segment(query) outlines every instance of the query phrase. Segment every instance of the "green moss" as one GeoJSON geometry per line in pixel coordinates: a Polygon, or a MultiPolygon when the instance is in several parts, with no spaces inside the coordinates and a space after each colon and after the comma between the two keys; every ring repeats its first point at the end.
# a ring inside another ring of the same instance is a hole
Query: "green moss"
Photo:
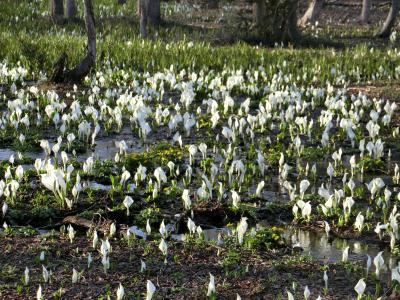
{"type": "Polygon", "coordinates": [[[128,154],[125,161],[126,169],[133,174],[135,173],[140,164],[146,167],[150,171],[154,169],[159,166],[165,166],[169,161],[173,161],[175,164],[179,163],[183,161],[183,151],[181,148],[173,146],[168,143],[160,143],[151,147],[148,151],[144,152],[140,152],[128,154]]]}
{"type": "Polygon", "coordinates": [[[38,231],[32,227],[28,226],[23,226],[25,227],[19,227],[15,228],[9,227],[5,230],[4,229],[4,234],[8,235],[17,236],[25,236],[25,237],[37,235],[38,233],[38,231]]]}
{"type": "Polygon", "coordinates": [[[327,151],[328,150],[320,147],[311,146],[313,147],[305,147],[303,152],[302,154],[302,158],[309,161],[314,161],[322,158],[326,155],[327,151]]]}
{"type": "Polygon", "coordinates": [[[278,247],[280,243],[278,243],[281,239],[281,234],[282,230],[276,227],[266,227],[268,228],[258,229],[255,235],[250,235],[252,234],[247,235],[245,240],[245,244],[249,249],[266,250],[272,249],[278,247]]]}
{"type": "Polygon", "coordinates": [[[380,172],[383,172],[385,166],[383,161],[380,159],[374,159],[369,156],[364,156],[359,162],[358,161],[357,168],[361,170],[363,168],[365,173],[369,172],[373,172],[376,174],[380,172]]]}

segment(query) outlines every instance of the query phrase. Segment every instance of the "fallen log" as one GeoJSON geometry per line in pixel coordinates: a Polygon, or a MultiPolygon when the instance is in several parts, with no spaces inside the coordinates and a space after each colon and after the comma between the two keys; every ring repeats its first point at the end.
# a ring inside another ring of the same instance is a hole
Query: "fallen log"
{"type": "Polygon", "coordinates": [[[64,218],[62,223],[65,224],[70,224],[79,227],[91,230],[97,230],[97,231],[102,233],[105,235],[109,233],[109,229],[112,222],[111,220],[104,220],[102,223],[101,220],[97,223],[91,220],[86,219],[82,217],[76,216],[68,216],[64,218]]]}

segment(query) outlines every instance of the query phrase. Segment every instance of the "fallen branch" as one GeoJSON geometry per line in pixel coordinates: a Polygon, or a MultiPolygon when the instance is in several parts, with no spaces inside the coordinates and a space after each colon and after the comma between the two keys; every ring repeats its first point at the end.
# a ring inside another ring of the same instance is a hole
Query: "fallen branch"
{"type": "Polygon", "coordinates": [[[95,229],[100,232],[104,234],[108,234],[110,225],[111,225],[112,221],[108,220],[106,220],[103,222],[96,223],[93,221],[77,216],[67,216],[67,217],[63,219],[63,224],[71,224],[80,227],[92,230],[95,229]]]}

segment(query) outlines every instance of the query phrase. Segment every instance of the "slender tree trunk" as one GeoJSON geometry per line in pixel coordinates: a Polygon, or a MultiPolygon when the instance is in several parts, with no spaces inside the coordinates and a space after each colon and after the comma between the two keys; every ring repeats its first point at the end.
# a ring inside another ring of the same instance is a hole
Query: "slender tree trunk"
{"type": "Polygon", "coordinates": [[[266,4],[265,0],[257,0],[253,5],[253,15],[256,27],[261,30],[264,25],[266,20],[266,4]]]}
{"type": "Polygon", "coordinates": [[[139,0],[140,2],[139,6],[140,22],[140,34],[142,38],[146,38],[147,36],[147,25],[148,21],[147,16],[148,18],[148,12],[147,1],[145,0],[139,0]]]}
{"type": "Polygon", "coordinates": [[[160,23],[161,19],[161,13],[160,4],[160,0],[147,0],[148,4],[147,5],[148,20],[153,24],[157,24],[160,23]]]}
{"type": "Polygon", "coordinates": [[[298,13],[297,15],[298,7],[298,1],[294,0],[291,1],[293,4],[289,6],[288,17],[288,19],[286,29],[287,30],[286,37],[287,41],[299,41],[301,38],[301,34],[299,30],[297,22],[298,22],[298,13]]]}
{"type": "Polygon", "coordinates": [[[66,5],[66,16],[68,20],[68,21],[72,21],[76,20],[77,16],[77,7],[75,1],[76,0],[67,0],[66,5]]]}
{"type": "Polygon", "coordinates": [[[298,26],[303,27],[308,23],[314,23],[317,19],[319,16],[321,11],[324,4],[324,0],[312,0],[309,4],[308,8],[304,14],[298,21],[298,26]]]}
{"type": "Polygon", "coordinates": [[[390,36],[392,28],[393,28],[395,24],[396,18],[398,14],[400,4],[399,2],[400,0],[391,0],[392,4],[388,15],[383,25],[378,32],[377,35],[379,37],[385,38],[390,36]]]}
{"type": "Polygon", "coordinates": [[[219,6],[219,0],[207,0],[207,8],[210,9],[217,9],[219,6]]]}
{"type": "Polygon", "coordinates": [[[64,16],[64,5],[63,0],[50,0],[49,4],[50,10],[50,15],[53,21],[54,22],[58,22],[62,20],[64,16]]]}
{"type": "Polygon", "coordinates": [[[67,55],[63,53],[55,65],[55,67],[52,75],[50,81],[61,83],[80,83],[89,73],[95,64],[96,56],[96,38],[95,23],[92,4],[92,0],[84,0],[85,12],[85,22],[87,34],[87,46],[86,55],[82,61],[74,68],[71,70],[64,70],[67,55]]]}
{"type": "Polygon", "coordinates": [[[363,0],[362,7],[362,9],[360,19],[361,23],[364,24],[368,23],[370,14],[371,6],[371,0],[363,0]]]}

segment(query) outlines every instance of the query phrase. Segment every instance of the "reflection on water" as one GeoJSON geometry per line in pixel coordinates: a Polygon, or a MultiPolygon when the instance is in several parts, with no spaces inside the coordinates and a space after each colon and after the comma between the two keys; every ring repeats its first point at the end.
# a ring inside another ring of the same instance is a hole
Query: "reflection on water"
{"type": "MultiPolygon", "coordinates": [[[[349,247],[349,261],[360,261],[366,263],[368,254],[373,259],[380,251],[384,251],[383,256],[385,263],[382,273],[386,273],[391,271],[391,269],[396,267],[398,263],[398,259],[390,254],[387,248],[380,249],[378,245],[368,244],[360,241],[335,238],[330,241],[325,233],[315,232],[289,227],[287,227],[284,232],[283,237],[287,242],[302,248],[304,252],[314,258],[328,263],[341,262],[344,248],[349,247]]],[[[373,265],[370,270],[374,271],[373,265]]]]}
{"type": "MultiPolygon", "coordinates": [[[[226,228],[211,228],[213,229],[208,229],[202,230],[202,233],[206,242],[210,241],[214,241],[218,244],[222,244],[223,242],[223,237],[226,236],[232,235],[232,231],[230,229],[226,228]]],[[[187,234],[172,234],[171,237],[173,240],[180,241],[185,241],[186,239],[187,234]]]]}
{"type": "Polygon", "coordinates": [[[144,231],[140,229],[136,226],[131,226],[130,228],[129,226],[129,231],[136,236],[144,239],[147,239],[147,235],[144,231]]]}
{"type": "Polygon", "coordinates": [[[7,148],[4,148],[0,149],[0,160],[7,160],[9,159],[11,155],[16,154],[15,151],[12,150],[7,148]]]}

